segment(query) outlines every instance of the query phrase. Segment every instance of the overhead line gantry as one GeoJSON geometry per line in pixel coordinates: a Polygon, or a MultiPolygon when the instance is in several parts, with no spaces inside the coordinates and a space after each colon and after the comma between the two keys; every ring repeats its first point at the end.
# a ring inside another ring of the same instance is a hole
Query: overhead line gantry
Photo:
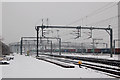
{"type": "Polygon", "coordinates": [[[43,30],[46,28],[57,28],[62,29],[60,28],[67,29],[83,29],[96,30],[103,30],[107,31],[107,32],[110,36],[110,57],[113,57],[112,52],[112,46],[113,36],[113,32],[112,27],[111,29],[109,24],[108,28],[104,28],[102,27],[100,28],[96,27],[92,27],[84,26],[86,27],[79,26],[75,27],[77,26],[54,26],[48,25],[50,26],[46,25],[48,26],[43,25],[41,26],[36,26],[35,28],[37,32],[37,55],[38,53],[38,46],[39,34],[39,30],[41,27],[42,33],[42,37],[44,37],[43,30]]]}

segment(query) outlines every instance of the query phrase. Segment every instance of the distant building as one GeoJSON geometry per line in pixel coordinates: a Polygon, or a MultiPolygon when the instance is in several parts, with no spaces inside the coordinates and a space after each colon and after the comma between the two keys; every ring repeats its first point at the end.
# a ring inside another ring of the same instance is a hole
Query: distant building
{"type": "Polygon", "coordinates": [[[0,56],[3,55],[9,55],[10,54],[10,50],[8,46],[2,42],[0,40],[0,56]]]}

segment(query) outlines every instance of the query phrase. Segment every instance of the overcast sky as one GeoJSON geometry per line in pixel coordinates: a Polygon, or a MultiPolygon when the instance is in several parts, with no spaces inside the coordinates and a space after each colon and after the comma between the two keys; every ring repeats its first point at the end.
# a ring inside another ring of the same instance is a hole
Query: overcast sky
{"type": "MultiPolygon", "coordinates": [[[[12,42],[16,42],[20,41],[20,37],[27,36],[36,36],[35,25],[41,25],[41,19],[44,18],[44,19],[48,18],[49,20],[49,24],[54,25],[67,25],[72,22],[73,22],[78,19],[89,14],[102,7],[104,8],[105,5],[110,4],[107,2],[71,2],[73,3],[67,2],[57,2],[59,3],[53,2],[46,2],[48,3],[42,2],[3,2],[2,5],[2,24],[3,22],[2,33],[3,33],[2,35],[4,39],[4,43],[5,41],[7,44],[12,42]]],[[[104,14],[100,13],[102,14],[97,15],[94,17],[87,20],[87,19],[82,22],[81,21],[70,25],[84,25],[98,21],[104,19],[108,18],[117,14],[117,8],[113,6],[112,11],[110,10],[105,13],[103,12],[104,14]]],[[[70,31],[67,30],[63,32],[62,31],[58,34],[63,35],[65,34],[70,31]]],[[[68,36],[64,37],[63,36],[63,40],[66,40],[68,36]]],[[[103,26],[106,26],[110,23],[108,23],[103,26]]],[[[107,32],[106,35],[108,35],[107,32]]],[[[104,35],[103,33],[102,37],[104,35]]],[[[92,26],[91,24],[90,26],[92,26]]],[[[115,29],[117,29],[116,27],[115,29]]],[[[54,34],[56,34],[55,32],[54,34]]],[[[70,35],[69,37],[71,37],[70,35]]],[[[116,32],[117,34],[117,31],[116,32]]]]}
{"type": "Polygon", "coordinates": [[[0,37],[1,39],[2,31],[2,3],[0,3],[0,18],[1,16],[0,21],[0,37]]]}

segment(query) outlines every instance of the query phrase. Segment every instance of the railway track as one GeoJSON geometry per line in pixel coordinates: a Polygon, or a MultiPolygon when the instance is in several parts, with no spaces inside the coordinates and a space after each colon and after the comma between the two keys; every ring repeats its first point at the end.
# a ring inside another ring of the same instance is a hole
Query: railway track
{"type": "MultiPolygon", "coordinates": [[[[120,69],[116,68],[109,67],[101,65],[97,65],[95,64],[82,62],[82,65],[80,66],[82,66],[96,70],[104,72],[108,75],[116,78],[120,78],[120,69]]],[[[45,57],[48,59],[52,59],[66,63],[70,63],[73,64],[78,65],[78,61],[73,61],[75,60],[70,59],[63,57],[65,58],[57,57],[52,57],[48,55],[48,56],[45,57]]]]}
{"type": "Polygon", "coordinates": [[[108,65],[120,67],[120,60],[112,60],[104,59],[94,58],[82,57],[72,56],[68,56],[58,55],[44,54],[45,55],[53,56],[54,57],[67,58],[68,59],[79,60],[91,62],[97,63],[106,64],[108,65]]]}
{"type": "Polygon", "coordinates": [[[74,68],[74,66],[64,63],[57,62],[49,60],[48,58],[43,57],[39,57],[36,59],[47,61],[45,62],[49,62],[62,67],[67,68],[74,68]]]}

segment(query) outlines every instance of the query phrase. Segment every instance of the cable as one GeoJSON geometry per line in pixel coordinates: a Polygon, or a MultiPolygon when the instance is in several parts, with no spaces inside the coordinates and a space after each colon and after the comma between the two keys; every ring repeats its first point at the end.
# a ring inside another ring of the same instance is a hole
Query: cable
{"type": "Polygon", "coordinates": [[[110,8],[114,7],[114,5],[115,7],[117,3],[116,3],[111,6],[104,8],[103,9],[103,10],[97,12],[96,10],[96,14],[94,11],[93,14],[89,15],[88,16],[88,17],[93,16],[100,13],[101,12],[102,12],[109,9],[110,8]]]}
{"type": "Polygon", "coordinates": [[[111,19],[117,18],[118,16],[119,15],[115,16],[105,19],[101,20],[100,21],[88,24],[88,25],[100,23],[106,21],[107,21],[111,19]]]}
{"type": "MultiPolygon", "coordinates": [[[[87,18],[91,16],[93,16],[101,12],[101,11],[99,11],[99,10],[103,9],[102,11],[106,10],[106,8],[104,8],[105,7],[110,5],[114,3],[108,3],[108,4],[100,8],[89,14],[73,22],[71,22],[70,24],[67,25],[70,25],[76,23],[76,22],[80,21],[87,17],[87,18]],[[99,12],[97,12],[98,10],[99,12]],[[104,8],[104,9],[103,8],[104,8]],[[96,13],[97,12],[97,13],[96,13]]],[[[116,4],[113,5],[109,7],[107,7],[107,9],[110,8],[116,5],[116,4]]]]}

